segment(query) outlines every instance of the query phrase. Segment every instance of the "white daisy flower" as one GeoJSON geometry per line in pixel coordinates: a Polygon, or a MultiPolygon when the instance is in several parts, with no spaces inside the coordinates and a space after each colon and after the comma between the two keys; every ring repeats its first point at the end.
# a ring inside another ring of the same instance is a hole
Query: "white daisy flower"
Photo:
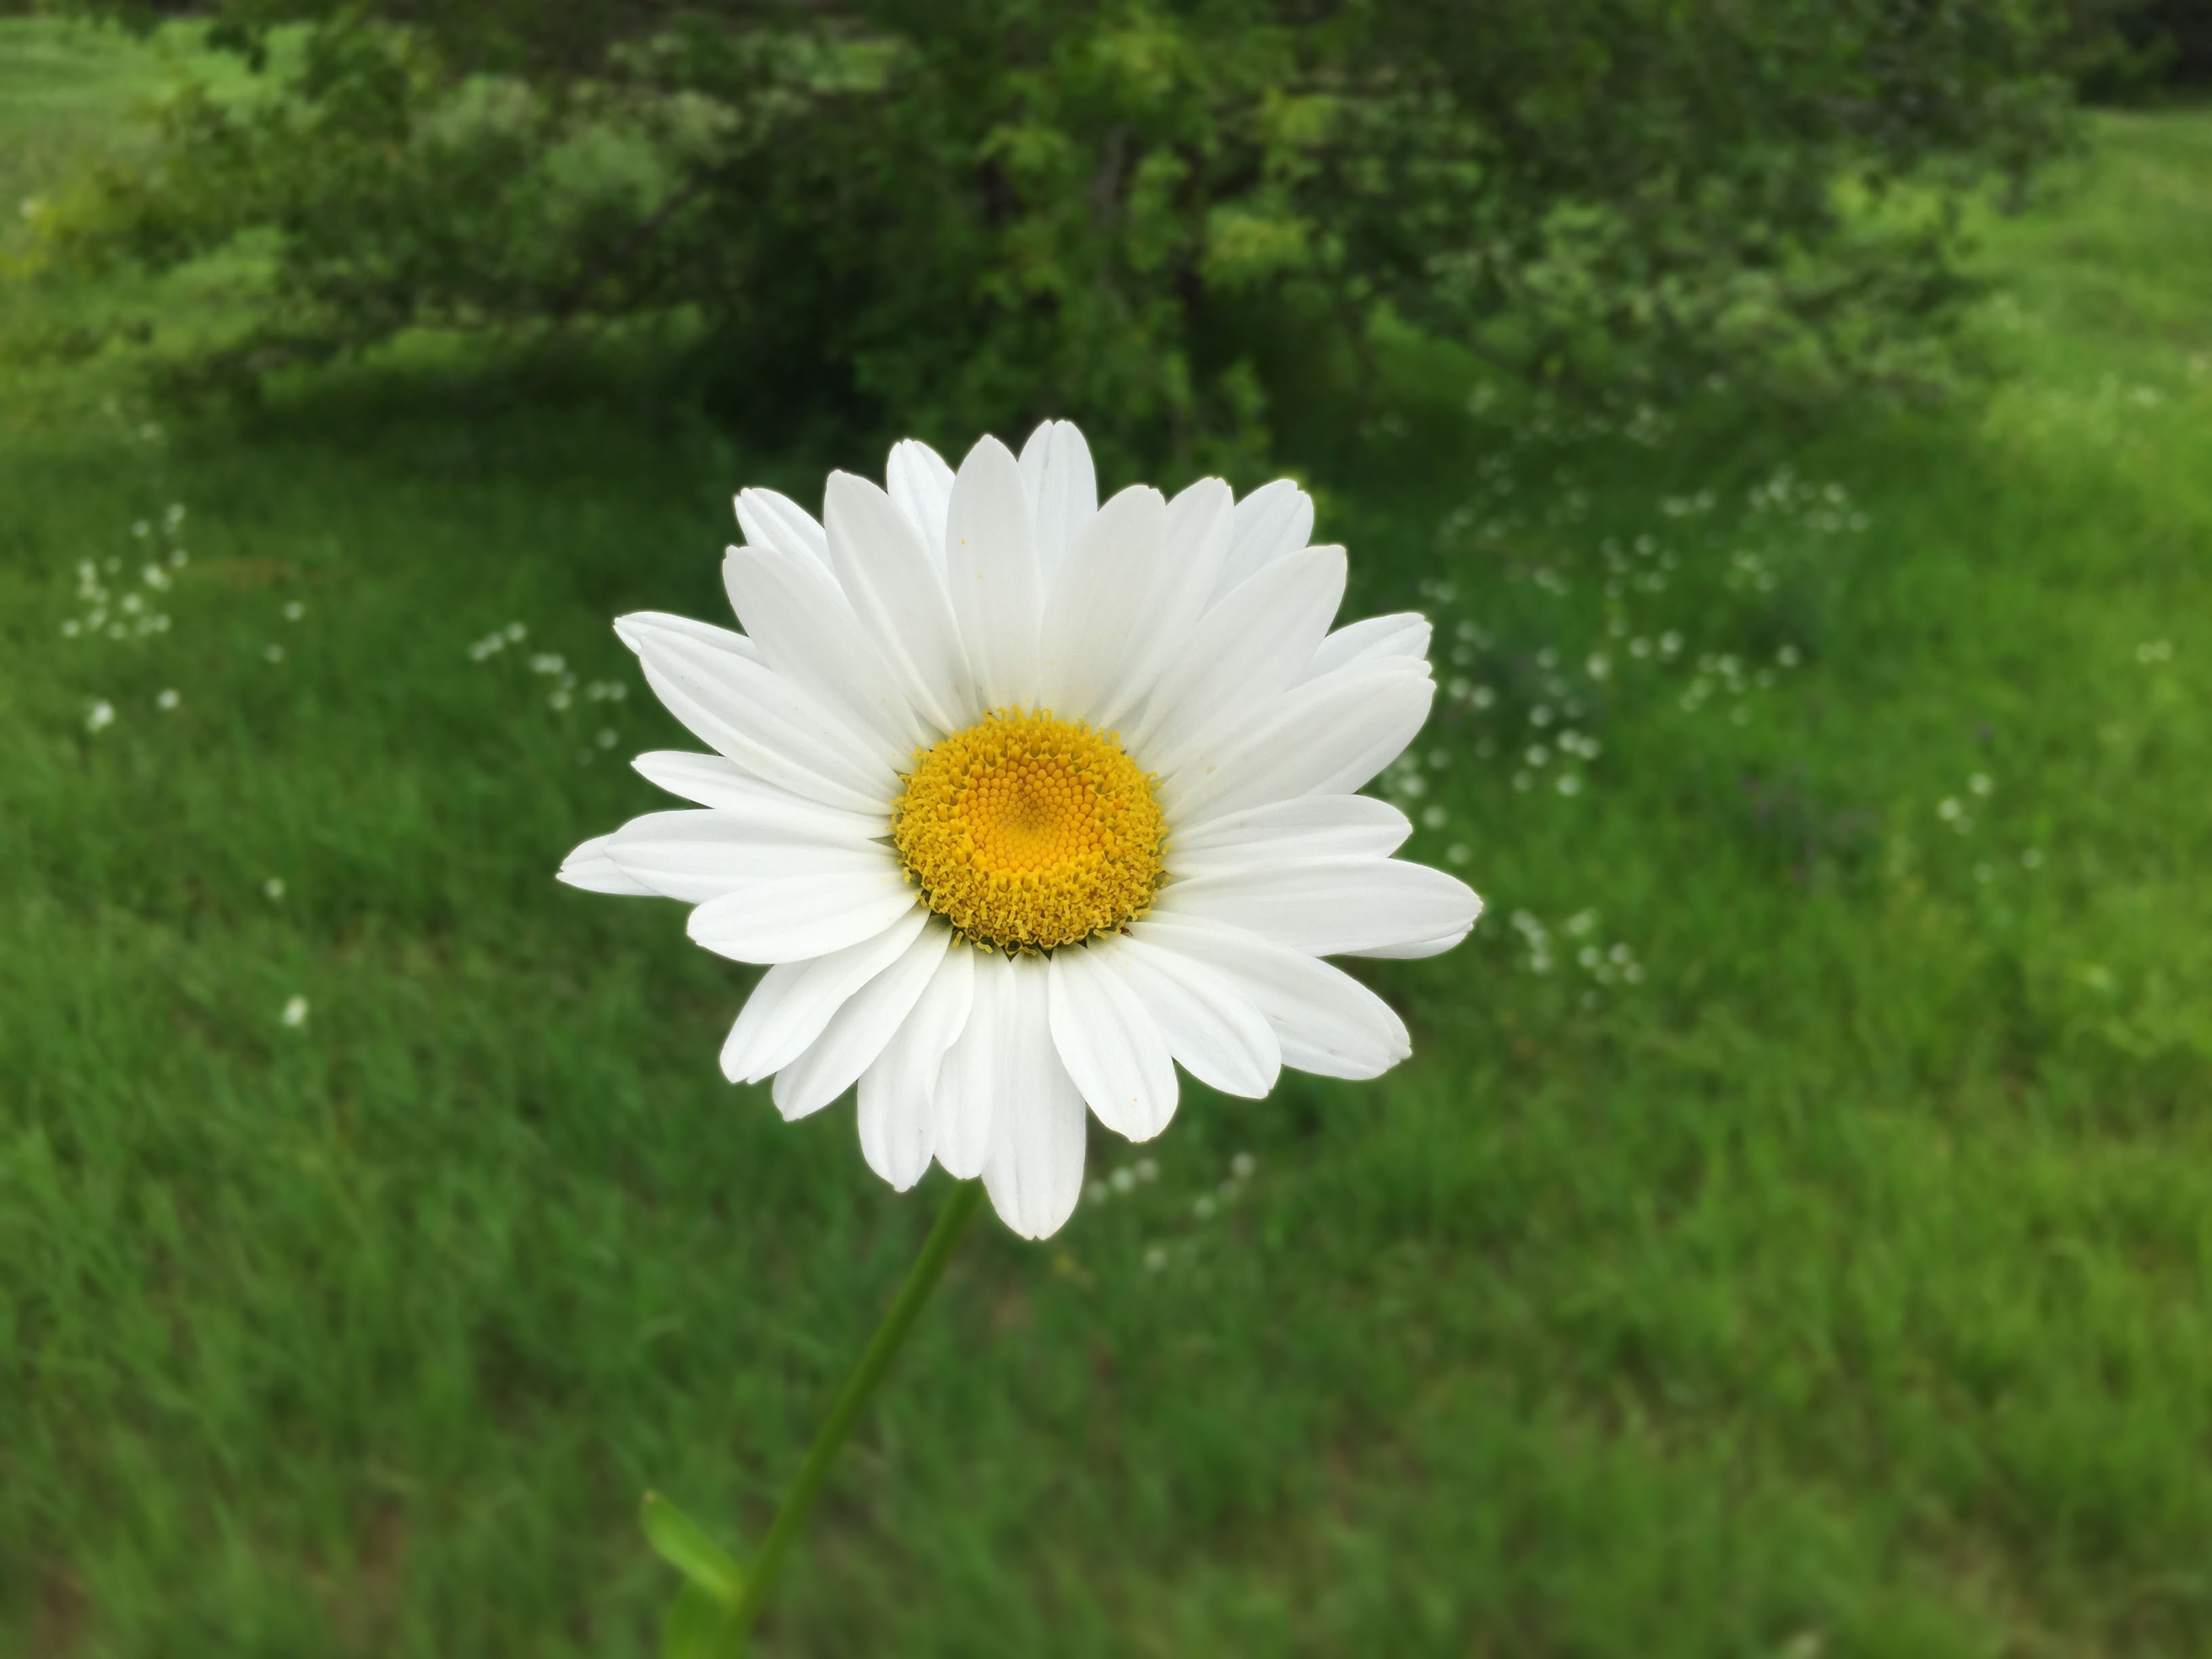
{"type": "Polygon", "coordinates": [[[736,501],[746,545],[729,550],[723,572],[744,635],[662,613],[630,615],[616,624],[661,701],[716,753],[647,753],[637,769],[699,809],[653,813],[576,848],[559,876],[592,891],[668,896],[694,906],[688,931],[707,949],[767,968],[720,1055],[732,1081],[774,1079],[773,1100],[789,1120],[821,1109],[856,1084],[863,1154],[896,1188],[911,1188],[933,1158],[957,1178],[981,1177],[1006,1223],[1031,1238],[1056,1231],[1083,1193],[1086,1110],[1133,1142],[1159,1134],[1176,1108],[1176,1064],[1225,1093],[1263,1097],[1284,1065],[1338,1078],[1373,1078],[1411,1052],[1399,1016],[1323,956],[1423,957],[1466,936],[1481,902],[1452,876],[1391,858],[1412,827],[1395,806],[1354,793],[1407,748],[1430,710],[1429,623],[1409,612],[1329,629],[1346,581],[1343,549],[1307,546],[1313,503],[1287,479],[1235,501],[1225,483],[1205,479],[1171,500],[1139,485],[1098,506],[1090,452],[1073,424],[1046,422],[1017,457],[987,436],[956,472],[919,441],[892,449],[886,489],[842,472],[829,478],[823,523],[773,491],[746,489],[736,501]]]}

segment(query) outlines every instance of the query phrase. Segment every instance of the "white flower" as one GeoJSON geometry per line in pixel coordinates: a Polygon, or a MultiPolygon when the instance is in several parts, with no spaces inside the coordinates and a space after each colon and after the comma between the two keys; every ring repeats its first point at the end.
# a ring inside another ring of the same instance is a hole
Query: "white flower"
{"type": "Polygon", "coordinates": [[[99,699],[91,704],[86,715],[85,725],[88,732],[97,734],[115,720],[115,711],[111,702],[105,699],[99,699]]]}
{"type": "Polygon", "coordinates": [[[955,471],[919,442],[893,448],[886,490],[844,473],[830,477],[823,524],[775,493],[747,489],[736,504],[747,545],[729,550],[723,574],[745,635],[652,612],[616,624],[661,701],[718,754],[647,753],[638,770],[702,810],[654,813],[576,848],[560,872],[573,886],[689,902],[692,939],[722,955],[769,966],[722,1049],[732,1080],[775,1079],[773,1099],[794,1120],[858,1087],[860,1140],[871,1167],[903,1190],[935,1159],[958,1178],[981,1176],[1007,1224],[1032,1238],[1054,1233],[1082,1194],[1086,1104],[1108,1128],[1140,1142],[1164,1129],[1177,1104],[1176,1064],[1225,1093],[1263,1097],[1284,1065],[1346,1079],[1374,1077],[1411,1052],[1405,1025],[1379,997],[1321,957],[1430,956],[1466,936],[1480,902],[1456,878],[1390,857],[1412,827],[1395,805],[1353,793],[1407,748],[1431,704],[1427,621],[1407,613],[1329,629],[1346,580],[1343,549],[1307,546],[1313,503],[1286,479],[1237,501],[1220,480],[1203,480],[1172,500],[1137,486],[1098,506],[1090,453],[1073,425],[1048,422],[1017,457],[987,437],[955,471]]]}
{"type": "Polygon", "coordinates": [[[295,994],[288,1000],[281,1013],[282,1024],[289,1028],[296,1029],[304,1026],[308,1017],[310,1005],[303,995],[295,994]]]}

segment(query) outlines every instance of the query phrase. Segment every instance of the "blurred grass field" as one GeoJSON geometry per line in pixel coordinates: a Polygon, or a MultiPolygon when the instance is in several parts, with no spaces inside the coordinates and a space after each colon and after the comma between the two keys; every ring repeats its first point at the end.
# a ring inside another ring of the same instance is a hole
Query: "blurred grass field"
{"type": "MultiPolygon", "coordinates": [[[[2212,1649],[2212,114],[2104,118],[2027,214],[1985,225],[1983,337],[2006,372],[1985,402],[1794,430],[1728,414],[1577,423],[1419,361],[1364,434],[1310,459],[1324,537],[1352,546],[1354,614],[1418,603],[1438,617],[1439,714],[1388,789],[1423,822],[1412,851],[1466,874],[1492,906],[1473,940],[1438,962],[1363,966],[1414,1029],[1415,1059],[1369,1086],[1289,1075],[1266,1103],[1187,1094],[1170,1133],[1143,1150],[1093,1136],[1097,1193],[1048,1247],[980,1227],[854,1443],[763,1633],[773,1654],[2189,1655],[2212,1649]]],[[[633,1519],[652,1486],[737,1542],[755,1534],[927,1224],[942,1179],[895,1196],[859,1160],[848,1105],[793,1127],[714,1068],[744,975],[686,944],[679,909],[561,890],[550,874],[570,845],[658,802],[623,757],[690,740],[652,704],[606,622],[639,607],[715,617],[731,490],[765,482],[811,499],[826,465],[879,472],[880,455],[741,453],[643,372],[411,361],[286,379],[256,411],[179,413],[139,391],[150,347],[88,357],[30,349],[87,296],[52,276],[14,285],[0,429],[0,1651],[33,1655],[641,1654],[672,1586],[633,1519]]],[[[0,185],[28,198],[115,133],[182,48],[0,25],[0,185]]],[[[239,299],[218,269],[175,278],[180,325],[239,299]]]]}

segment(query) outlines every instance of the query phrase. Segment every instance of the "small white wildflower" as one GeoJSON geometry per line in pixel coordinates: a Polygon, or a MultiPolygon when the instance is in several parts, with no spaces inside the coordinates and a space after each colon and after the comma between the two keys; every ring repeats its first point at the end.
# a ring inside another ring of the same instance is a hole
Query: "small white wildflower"
{"type": "Polygon", "coordinates": [[[167,589],[171,584],[171,579],[167,572],[158,564],[149,563],[142,571],[142,581],[147,586],[158,591],[167,589]]]}
{"type": "Polygon", "coordinates": [[[165,527],[172,535],[179,530],[186,517],[186,509],[184,504],[173,501],[166,510],[164,516],[165,527]]]}
{"type": "Polygon", "coordinates": [[[1164,1269],[1168,1264],[1169,1255],[1164,1247],[1154,1244],[1146,1249],[1143,1257],[1143,1265],[1148,1272],[1158,1273],[1164,1269]]]}
{"type": "Polygon", "coordinates": [[[1103,1202],[1110,1197],[1112,1189],[1105,1181],[1094,1179],[1087,1183],[1085,1189],[1086,1200],[1094,1204],[1103,1202]]]}
{"type": "Polygon", "coordinates": [[[1993,781],[1987,774],[1977,773],[1969,777],[1968,786],[1972,793],[1978,796],[1986,797],[1990,793],[1994,787],[1993,781]]]}
{"type": "Polygon", "coordinates": [[[1519,792],[1526,792],[1533,786],[1533,775],[1526,770],[1516,772],[1511,781],[1512,788],[1519,792]]]}
{"type": "Polygon", "coordinates": [[[1540,769],[1547,764],[1552,757],[1550,749],[1542,744],[1533,744],[1524,751],[1524,759],[1528,766],[1533,769],[1540,769]]]}
{"type": "Polygon", "coordinates": [[[189,558],[187,551],[182,548],[173,549],[169,556],[169,562],[172,568],[182,568],[187,564],[189,558]]]}
{"type": "Polygon", "coordinates": [[[305,613],[305,607],[302,602],[295,600],[287,603],[283,608],[283,615],[285,620],[296,623],[303,617],[305,613]]]}
{"type": "Polygon", "coordinates": [[[1160,1173],[1159,1165],[1154,1158],[1147,1157],[1139,1159],[1135,1166],[1135,1176],[1139,1181],[1148,1183],[1157,1180],[1160,1173]]]}
{"type": "Polygon", "coordinates": [[[1939,802],[1936,810],[1938,817],[1947,822],[1953,822],[1959,818],[1964,811],[1963,804],[1954,797],[1947,797],[1939,802]]]}
{"type": "Polygon", "coordinates": [[[566,689],[554,690],[547,699],[549,707],[556,711],[565,711],[571,704],[571,695],[566,689]]]}
{"type": "Polygon", "coordinates": [[[306,1024],[309,1012],[309,1004],[304,995],[294,994],[285,1004],[281,1015],[282,1024],[288,1028],[297,1029],[306,1024]]]}
{"type": "Polygon", "coordinates": [[[280,645],[273,642],[265,646],[262,653],[265,660],[273,665],[283,662],[284,656],[283,647],[280,645]]]}
{"type": "Polygon", "coordinates": [[[64,621],[61,625],[60,631],[64,638],[76,638],[82,629],[80,623],[75,617],[64,621]]]}
{"type": "Polygon", "coordinates": [[[1794,645],[1785,644],[1777,651],[1777,662],[1784,667],[1788,668],[1796,666],[1801,659],[1799,649],[1794,645]]]}
{"type": "Polygon", "coordinates": [[[272,902],[280,902],[285,897],[286,884],[281,877],[271,876],[263,882],[262,890],[265,897],[272,902]]]}
{"type": "Polygon", "coordinates": [[[1554,718],[1553,711],[1547,706],[1540,704],[1531,708],[1528,717],[1531,724],[1540,728],[1547,727],[1554,718]]]}
{"type": "Polygon", "coordinates": [[[1474,707],[1479,709],[1486,709],[1493,706],[1497,699],[1497,694],[1492,687],[1485,684],[1476,684],[1470,695],[1470,700],[1474,707]]]}
{"type": "Polygon", "coordinates": [[[1464,842],[1452,844],[1446,851],[1447,860],[1455,865],[1465,865],[1472,857],[1471,850],[1464,842]]]}
{"type": "Polygon", "coordinates": [[[1556,781],[1555,787],[1559,795],[1570,797],[1578,794],[1582,787],[1582,780],[1578,775],[1568,773],[1561,775],[1556,781]]]}
{"type": "Polygon", "coordinates": [[[1594,931],[1600,919],[1596,909],[1586,908],[1570,917],[1562,926],[1563,931],[1573,937],[1583,937],[1594,931]]]}
{"type": "Polygon", "coordinates": [[[559,675],[565,669],[565,659],[558,653],[541,653],[532,655],[528,664],[532,672],[547,675],[559,675]]]}
{"type": "Polygon", "coordinates": [[[1195,1218],[1202,1222],[1212,1219],[1217,1210],[1217,1203],[1215,1198],[1210,1195],[1201,1195],[1194,1201],[1193,1211],[1195,1218]]]}
{"type": "Polygon", "coordinates": [[[509,643],[519,642],[526,637],[527,630],[524,623],[519,621],[514,621],[507,624],[503,631],[504,637],[509,643]]]}
{"type": "Polygon", "coordinates": [[[1662,654],[1671,657],[1680,653],[1683,643],[1682,635],[1671,630],[1662,635],[1659,643],[1662,654]]]}
{"type": "Polygon", "coordinates": [[[143,538],[150,533],[152,527],[149,522],[144,520],[138,520],[132,524],[131,532],[134,538],[143,538]]]}
{"type": "Polygon", "coordinates": [[[96,734],[115,721],[115,711],[111,702],[103,698],[92,702],[86,714],[85,724],[88,732],[96,734]]]}
{"type": "Polygon", "coordinates": [[[1114,1170],[1109,1178],[1111,1188],[1115,1193],[1125,1194],[1133,1190],[1136,1184],[1136,1176],[1127,1166],[1114,1170]]]}
{"type": "Polygon", "coordinates": [[[162,712],[173,711],[180,704],[180,693],[174,689],[166,689],[158,693],[155,700],[155,707],[162,712]]]}
{"type": "Polygon", "coordinates": [[[612,750],[619,741],[619,734],[612,728],[603,728],[598,732],[596,740],[599,747],[604,750],[612,750]]]}
{"type": "Polygon", "coordinates": [[[1608,659],[1601,653],[1593,653],[1587,660],[1585,666],[1589,676],[1595,680],[1604,680],[1610,673],[1610,664],[1608,659]]]}
{"type": "Polygon", "coordinates": [[[1231,1166],[1232,1176],[1239,1181],[1249,1180],[1256,1170],[1256,1158],[1248,1152],[1240,1152],[1232,1158],[1231,1166]]]}
{"type": "Polygon", "coordinates": [[[1449,822],[1449,814],[1446,809],[1439,805],[1433,805],[1425,810],[1421,816],[1421,822],[1425,828],[1433,830],[1443,829],[1449,822]]]}

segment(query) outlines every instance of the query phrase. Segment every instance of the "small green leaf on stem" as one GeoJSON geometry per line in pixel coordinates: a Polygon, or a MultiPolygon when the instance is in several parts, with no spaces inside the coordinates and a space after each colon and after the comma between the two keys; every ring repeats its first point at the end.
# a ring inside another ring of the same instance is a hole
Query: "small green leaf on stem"
{"type": "MultiPolygon", "coordinates": [[[[742,1592],[744,1574],[735,1559],[683,1511],[659,1493],[648,1492],[641,1503],[641,1520],[648,1541],[658,1554],[676,1569],[716,1607],[734,1605],[742,1592]]],[[[672,1637],[684,1605],[681,1597],[669,1620],[672,1637]]]]}

